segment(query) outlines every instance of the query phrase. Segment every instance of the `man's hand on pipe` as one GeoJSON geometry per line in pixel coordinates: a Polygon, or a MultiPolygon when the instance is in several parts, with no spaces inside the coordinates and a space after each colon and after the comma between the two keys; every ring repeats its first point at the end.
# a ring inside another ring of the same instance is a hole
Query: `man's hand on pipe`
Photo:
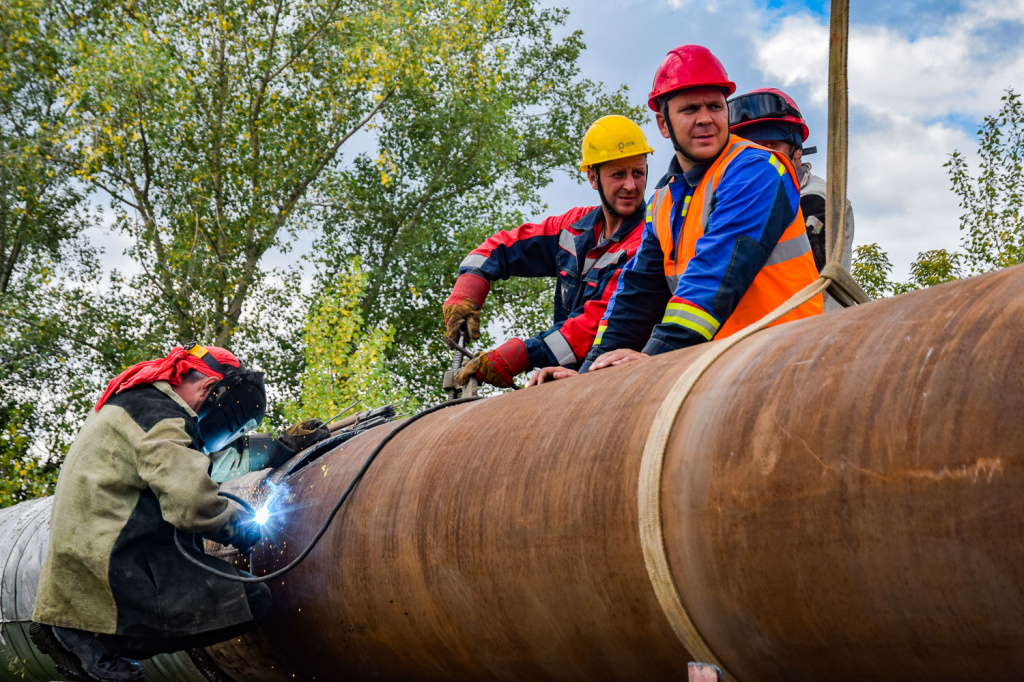
{"type": "Polygon", "coordinates": [[[541,368],[531,378],[527,385],[527,388],[538,385],[578,375],[577,371],[559,366],[541,368]]]}
{"type": "Polygon", "coordinates": [[[624,364],[649,357],[648,355],[631,349],[619,349],[607,352],[599,356],[590,367],[590,371],[601,369],[606,367],[624,364]]]}
{"type": "Polygon", "coordinates": [[[238,509],[238,515],[235,521],[233,534],[227,543],[233,546],[240,552],[247,552],[260,542],[262,534],[262,530],[259,524],[255,520],[254,515],[246,509],[238,509]]]}

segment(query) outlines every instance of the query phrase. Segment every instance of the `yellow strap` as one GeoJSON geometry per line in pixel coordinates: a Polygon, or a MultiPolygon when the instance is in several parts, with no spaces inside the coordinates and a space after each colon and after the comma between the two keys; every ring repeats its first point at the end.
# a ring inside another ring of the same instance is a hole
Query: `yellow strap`
{"type": "Polygon", "coordinates": [[[209,353],[208,349],[206,347],[196,344],[187,350],[188,353],[195,356],[200,359],[209,353]]]}
{"type": "Polygon", "coordinates": [[[735,680],[701,635],[685,607],[672,575],[665,546],[661,503],[662,475],[667,443],[676,419],[684,402],[703,373],[722,355],[738,343],[788,314],[825,290],[832,280],[819,278],[761,319],[722,341],[715,342],[680,376],[661,404],[650,429],[641,462],[638,495],[640,540],[649,577],[661,607],[676,634],[694,660],[714,664],[721,668],[727,680],[735,680]]]}

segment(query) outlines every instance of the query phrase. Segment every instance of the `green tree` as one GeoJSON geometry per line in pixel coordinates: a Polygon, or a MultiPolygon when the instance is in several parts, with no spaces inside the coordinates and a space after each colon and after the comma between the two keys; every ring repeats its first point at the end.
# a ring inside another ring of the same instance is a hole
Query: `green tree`
{"type": "MultiPolygon", "coordinates": [[[[535,0],[505,0],[491,3],[498,11],[492,23],[479,32],[475,50],[433,65],[431,88],[399,87],[388,110],[375,123],[375,151],[360,155],[325,196],[324,238],[318,243],[323,283],[331,281],[353,256],[359,257],[369,278],[362,302],[363,315],[370,326],[395,326],[395,335],[387,363],[421,402],[441,397],[440,377],[450,357],[441,337],[440,307],[453,285],[459,262],[488,236],[546,212],[537,194],[558,170],[576,173],[580,139],[591,122],[600,116],[617,112],[642,121],[642,110],[629,104],[624,91],[607,93],[601,85],[579,78],[579,58],[584,46],[579,31],[557,40],[552,33],[566,23],[566,10],[541,8],[535,0]]],[[[518,280],[496,284],[487,305],[485,322],[499,321],[503,336],[532,334],[551,325],[551,280],[518,280]]],[[[495,341],[488,337],[480,341],[480,348],[495,341]]],[[[556,213],[571,206],[555,206],[556,213]]]]}
{"type": "Polygon", "coordinates": [[[368,277],[359,267],[357,261],[353,261],[321,290],[309,312],[303,331],[305,342],[305,363],[303,372],[297,378],[301,386],[301,399],[284,407],[282,413],[285,421],[296,421],[313,416],[326,419],[359,400],[361,410],[392,403],[409,406],[407,393],[395,384],[386,366],[386,354],[394,336],[394,328],[378,329],[367,326],[363,318],[360,304],[368,277]]]}
{"type": "Polygon", "coordinates": [[[887,253],[876,243],[872,243],[855,247],[851,273],[867,295],[874,299],[878,299],[892,295],[896,284],[889,280],[893,267],[887,253]]]}
{"type": "Polygon", "coordinates": [[[240,326],[251,292],[273,283],[259,263],[269,248],[287,252],[296,233],[310,227],[307,199],[337,167],[342,147],[384,107],[398,87],[430,88],[430,65],[450,59],[493,20],[490,3],[463,3],[446,0],[277,0],[263,4],[242,0],[156,0],[136,4],[88,41],[79,41],[64,94],[74,119],[66,138],[80,178],[108,193],[120,227],[136,241],[132,256],[146,271],[132,284],[160,307],[155,320],[176,340],[199,338],[225,346],[240,326]]]}
{"type": "Polygon", "coordinates": [[[1008,89],[1001,99],[1003,105],[997,114],[986,117],[977,134],[979,140],[977,174],[971,172],[967,158],[956,149],[946,165],[961,208],[960,225],[963,258],[968,274],[977,274],[1018,264],[1024,262],[1024,132],[1024,103],[1014,89],[1008,89]]]}
{"type": "MultiPolygon", "coordinates": [[[[63,46],[89,31],[101,3],[95,2],[83,8],[73,3],[27,0],[0,5],[0,314],[5,322],[0,327],[0,477],[0,506],[51,490],[56,469],[104,377],[132,355],[125,352],[126,341],[135,334],[134,314],[127,306],[109,305],[100,288],[103,279],[96,250],[91,247],[84,232],[95,223],[95,214],[88,209],[85,194],[72,178],[62,142],[68,111],[59,91],[67,69],[63,46]]],[[[116,282],[107,290],[116,292],[116,282]]]]}
{"type": "Polygon", "coordinates": [[[55,482],[58,469],[55,463],[40,459],[32,454],[30,450],[32,440],[29,434],[37,430],[33,423],[35,415],[31,404],[12,405],[0,405],[0,507],[6,507],[28,499],[50,493],[55,482]]]}
{"type": "Polygon", "coordinates": [[[920,253],[910,267],[910,280],[906,286],[907,290],[925,288],[960,279],[963,275],[962,264],[961,266],[962,256],[959,252],[951,252],[944,249],[935,249],[920,253]]]}

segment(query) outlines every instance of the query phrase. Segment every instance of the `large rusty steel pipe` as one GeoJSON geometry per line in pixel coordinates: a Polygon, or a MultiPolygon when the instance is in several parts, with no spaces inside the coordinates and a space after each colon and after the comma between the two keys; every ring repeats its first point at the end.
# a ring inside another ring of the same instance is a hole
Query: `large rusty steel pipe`
{"type": "MultiPolygon", "coordinates": [[[[711,367],[682,406],[665,451],[660,493],[665,551],[681,601],[708,648],[738,680],[892,680],[1017,679],[1024,668],[1024,370],[1024,267],[1016,268],[765,330],[738,344],[711,367]]],[[[206,650],[221,671],[206,676],[223,680],[684,680],[690,654],[671,628],[648,575],[640,542],[638,500],[641,458],[655,414],[675,381],[706,348],[696,348],[430,414],[393,438],[305,563],[273,584],[275,609],[258,632],[206,650]]],[[[362,434],[285,477],[292,496],[270,544],[259,546],[254,564],[257,574],[282,566],[303,549],[368,453],[393,424],[362,434]]],[[[262,495],[262,475],[233,481],[232,491],[262,495]]]]}
{"type": "MultiPolygon", "coordinates": [[[[662,496],[665,546],[682,602],[711,649],[739,680],[1012,679],[1024,669],[1024,425],[1024,268],[1017,268],[766,330],[739,344],[711,367],[683,406],[666,451],[662,496]]],[[[651,587],[638,538],[637,486],[641,454],[656,410],[677,378],[704,349],[696,348],[433,414],[394,438],[308,561],[274,587],[276,606],[263,634],[305,679],[445,680],[683,679],[689,654],[671,630],[651,587]]],[[[276,548],[259,553],[257,570],[269,570],[300,550],[378,437],[367,433],[289,477],[296,502],[276,548]]]]}

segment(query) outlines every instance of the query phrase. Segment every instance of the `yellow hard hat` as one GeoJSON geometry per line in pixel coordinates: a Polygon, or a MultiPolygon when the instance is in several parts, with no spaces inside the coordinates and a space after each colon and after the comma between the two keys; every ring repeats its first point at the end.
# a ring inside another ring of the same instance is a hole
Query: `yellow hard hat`
{"type": "Polygon", "coordinates": [[[637,124],[623,116],[611,115],[600,118],[592,124],[584,136],[582,143],[582,158],[580,170],[584,172],[595,166],[614,160],[644,154],[653,153],[653,149],[648,145],[645,135],[637,124]]]}

